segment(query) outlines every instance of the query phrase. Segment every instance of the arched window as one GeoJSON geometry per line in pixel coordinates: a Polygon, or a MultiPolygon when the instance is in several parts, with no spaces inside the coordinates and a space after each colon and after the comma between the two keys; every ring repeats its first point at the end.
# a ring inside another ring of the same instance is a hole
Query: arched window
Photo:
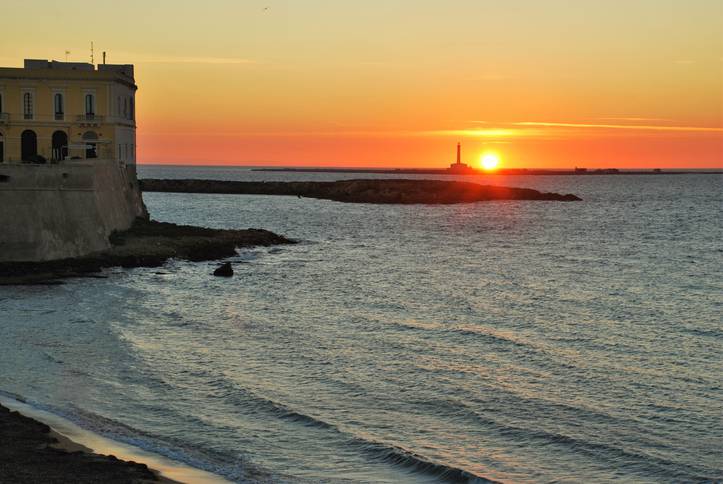
{"type": "Polygon", "coordinates": [[[56,93],[54,96],[54,120],[64,120],[64,101],[62,93],[56,93]]]}
{"type": "Polygon", "coordinates": [[[94,95],[92,94],[86,94],[85,99],[85,111],[86,117],[91,117],[95,115],[95,104],[94,95]]]}
{"type": "Polygon", "coordinates": [[[23,96],[23,105],[24,119],[29,120],[33,120],[33,97],[31,92],[25,92],[23,96]]]}

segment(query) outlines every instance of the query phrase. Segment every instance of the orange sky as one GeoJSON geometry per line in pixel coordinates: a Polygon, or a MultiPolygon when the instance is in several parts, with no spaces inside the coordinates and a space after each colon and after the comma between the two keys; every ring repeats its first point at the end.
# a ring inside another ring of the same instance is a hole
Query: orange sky
{"type": "Polygon", "coordinates": [[[108,62],[135,63],[138,86],[138,154],[141,162],[150,163],[424,167],[443,166],[453,161],[456,141],[463,143],[464,161],[475,164],[482,152],[496,151],[506,167],[652,167],[723,168],[723,0],[510,0],[386,0],[382,1],[278,0],[139,1],[114,2],[69,0],[65,2],[6,0],[0,52],[1,65],[20,65],[24,57],[63,59],[65,50],[71,50],[70,60],[87,60],[89,40],[94,40],[97,51],[108,50],[108,62]],[[33,18],[37,30],[48,34],[28,37],[26,18],[33,18]]]}

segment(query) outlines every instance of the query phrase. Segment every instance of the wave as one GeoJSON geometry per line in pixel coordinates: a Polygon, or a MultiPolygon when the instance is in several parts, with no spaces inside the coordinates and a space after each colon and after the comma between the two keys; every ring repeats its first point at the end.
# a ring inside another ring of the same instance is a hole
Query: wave
{"type": "Polygon", "coordinates": [[[389,463],[448,482],[463,482],[483,484],[500,482],[476,474],[472,472],[448,465],[434,462],[416,453],[398,446],[357,438],[354,444],[367,453],[371,454],[378,460],[389,463]]]}
{"type": "Polygon", "coordinates": [[[276,402],[266,400],[266,403],[274,408],[280,418],[323,429],[330,430],[345,437],[350,445],[370,455],[379,461],[398,466],[445,481],[456,482],[492,483],[497,482],[463,469],[433,461],[414,452],[397,445],[381,442],[359,436],[347,431],[343,430],[338,426],[325,421],[317,417],[301,413],[276,402]]]}
{"type": "Polygon", "coordinates": [[[491,342],[517,347],[527,350],[540,351],[545,351],[547,348],[520,337],[513,332],[496,330],[491,328],[466,324],[446,325],[433,322],[425,322],[410,320],[405,321],[392,321],[393,324],[404,329],[427,331],[432,331],[470,336],[481,337],[491,342]]]}
{"type": "MultiPolygon", "coordinates": [[[[187,465],[219,475],[236,482],[257,481],[294,480],[288,476],[274,475],[246,462],[240,468],[236,460],[239,455],[234,455],[234,463],[230,462],[224,454],[191,447],[185,442],[170,438],[161,437],[116,420],[77,407],[67,410],[27,400],[22,396],[0,390],[0,394],[62,417],[85,429],[116,441],[137,447],[187,465]]],[[[397,445],[363,437],[317,417],[297,411],[283,404],[241,388],[230,389],[237,395],[242,394],[257,409],[273,415],[278,418],[331,432],[340,437],[345,444],[369,456],[374,460],[396,466],[446,482],[494,483],[498,482],[464,469],[438,462],[397,445]]],[[[215,383],[231,388],[234,384],[218,379],[215,383]]],[[[188,419],[188,414],[182,417],[188,419]]]]}
{"type": "MultiPolygon", "coordinates": [[[[503,438],[530,445],[542,445],[563,446],[578,453],[605,460],[615,466],[623,466],[642,475],[674,476],[678,479],[689,481],[714,481],[715,470],[702,465],[694,466],[645,453],[626,449],[622,446],[599,442],[538,428],[531,428],[505,422],[492,418],[462,402],[451,400],[445,401],[426,402],[437,411],[446,408],[452,414],[463,415],[474,420],[503,438]]],[[[438,462],[407,449],[398,444],[380,441],[370,437],[366,437],[329,422],[323,418],[305,413],[244,388],[240,388],[226,380],[218,380],[226,389],[229,396],[239,403],[282,419],[332,432],[343,439],[344,444],[370,455],[376,460],[405,468],[437,479],[455,482],[496,482],[488,477],[451,465],[438,462]],[[237,400],[240,394],[245,398],[244,403],[237,400]]],[[[601,424],[614,425],[618,418],[606,414],[602,414],[562,403],[547,403],[570,411],[581,412],[589,418],[600,420],[601,424]]]]}
{"type": "MultiPolygon", "coordinates": [[[[247,462],[238,462],[238,454],[229,459],[221,453],[195,447],[177,439],[161,437],[124,423],[77,407],[63,409],[28,399],[21,395],[1,390],[0,395],[25,404],[39,410],[53,414],[73,423],[85,430],[117,442],[135,447],[154,454],[162,456],[184,465],[208,472],[235,482],[270,482],[280,477],[247,462]]],[[[187,415],[183,417],[189,419],[187,415]]]]}
{"type": "Polygon", "coordinates": [[[359,435],[336,424],[330,423],[322,418],[298,411],[284,404],[258,394],[251,390],[237,387],[232,383],[226,381],[216,380],[228,388],[228,397],[237,400],[241,393],[247,400],[244,405],[252,404],[258,410],[264,411],[278,418],[307,426],[316,428],[330,432],[341,438],[345,445],[371,456],[374,460],[401,467],[413,472],[420,473],[439,480],[450,482],[493,483],[498,482],[470,471],[447,464],[438,462],[395,444],[379,441],[372,438],[359,435]]]}
{"type": "MultiPolygon", "coordinates": [[[[584,454],[599,459],[603,457],[616,467],[622,466],[629,471],[636,472],[644,476],[657,475],[663,477],[689,482],[712,482],[716,480],[713,470],[700,466],[695,466],[670,460],[639,451],[628,450],[623,447],[600,442],[596,442],[572,436],[540,429],[533,429],[508,425],[502,425],[497,428],[501,435],[520,439],[530,443],[539,443],[545,445],[555,445],[567,447],[577,453],[584,454]]],[[[493,422],[484,417],[480,416],[484,421],[493,422]]]]}
{"type": "MultiPolygon", "coordinates": [[[[447,416],[472,419],[503,438],[528,445],[563,446],[577,453],[589,455],[597,459],[604,459],[616,466],[622,466],[648,476],[652,473],[661,476],[674,476],[679,480],[711,482],[721,477],[715,477],[716,471],[703,465],[696,466],[673,461],[646,453],[626,449],[621,445],[598,442],[539,428],[531,428],[502,421],[489,415],[495,413],[497,409],[490,408],[488,413],[483,410],[476,410],[466,403],[452,399],[417,401],[416,405],[422,405],[445,411],[447,416]]],[[[610,415],[593,412],[588,416],[608,426],[614,425],[616,418],[610,415]]],[[[553,404],[556,406],[577,412],[589,413],[584,409],[564,404],[553,404]]]]}

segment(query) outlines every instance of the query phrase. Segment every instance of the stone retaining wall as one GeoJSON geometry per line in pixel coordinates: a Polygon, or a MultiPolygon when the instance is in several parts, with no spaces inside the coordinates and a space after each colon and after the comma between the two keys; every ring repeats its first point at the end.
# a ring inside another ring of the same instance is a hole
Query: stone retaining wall
{"type": "Polygon", "coordinates": [[[146,216],[134,170],[127,168],[112,160],[75,161],[70,161],[59,164],[36,165],[28,164],[0,164],[0,261],[41,261],[77,257],[109,248],[108,236],[115,230],[127,230],[136,218],[146,216]]]}

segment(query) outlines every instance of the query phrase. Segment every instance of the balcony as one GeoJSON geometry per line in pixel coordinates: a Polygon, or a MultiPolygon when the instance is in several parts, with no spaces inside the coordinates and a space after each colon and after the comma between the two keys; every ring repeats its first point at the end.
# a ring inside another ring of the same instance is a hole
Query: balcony
{"type": "Polygon", "coordinates": [[[1,114],[0,112],[0,124],[7,124],[9,121],[9,114],[7,113],[2,112],[1,114]]]}
{"type": "Polygon", "coordinates": [[[96,127],[100,126],[104,121],[104,116],[93,114],[85,114],[83,115],[79,115],[76,120],[81,126],[96,127]]]}

